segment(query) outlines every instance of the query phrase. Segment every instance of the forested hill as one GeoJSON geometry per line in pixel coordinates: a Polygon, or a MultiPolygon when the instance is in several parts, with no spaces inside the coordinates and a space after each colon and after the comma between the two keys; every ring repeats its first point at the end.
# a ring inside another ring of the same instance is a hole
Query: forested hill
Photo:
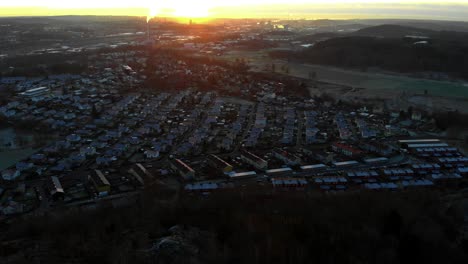
{"type": "Polygon", "coordinates": [[[393,25],[385,24],[387,25],[382,25],[364,28],[352,33],[352,35],[363,36],[381,37],[390,38],[401,38],[407,36],[430,36],[434,35],[437,31],[426,29],[397,25],[393,25]]]}
{"type": "MultiPolygon", "coordinates": [[[[392,25],[384,25],[364,29],[348,34],[335,37],[331,36],[325,40],[317,42],[313,47],[291,53],[271,54],[273,56],[287,57],[290,59],[306,63],[327,65],[364,70],[371,67],[379,68],[385,70],[404,73],[431,72],[443,73],[454,78],[468,79],[468,33],[460,32],[437,31],[392,25]]],[[[309,39],[315,39],[311,35],[309,39]]]]}

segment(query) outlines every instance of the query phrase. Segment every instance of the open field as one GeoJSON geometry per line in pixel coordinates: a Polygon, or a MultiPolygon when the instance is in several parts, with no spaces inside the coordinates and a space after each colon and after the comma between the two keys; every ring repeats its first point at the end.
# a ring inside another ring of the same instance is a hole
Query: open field
{"type": "Polygon", "coordinates": [[[247,60],[253,71],[271,71],[271,65],[275,64],[276,72],[284,74],[287,73],[283,70],[286,66],[289,70],[288,75],[296,77],[308,79],[311,72],[315,72],[317,77],[317,81],[328,84],[320,84],[315,88],[310,89],[312,95],[324,92],[334,95],[341,99],[350,100],[367,99],[376,98],[389,100],[393,100],[400,105],[415,105],[422,108],[442,110],[457,110],[468,113],[468,83],[460,83],[413,78],[402,76],[378,73],[353,71],[334,67],[307,64],[293,63],[282,60],[274,60],[268,56],[268,51],[232,51],[223,56],[224,59],[231,60],[238,58],[242,58],[247,60]],[[428,94],[425,94],[426,89],[428,94]]]}
{"type": "Polygon", "coordinates": [[[358,88],[373,89],[389,89],[397,91],[404,91],[408,94],[423,94],[426,90],[430,95],[448,97],[464,98],[468,99],[468,83],[457,83],[442,81],[436,81],[423,79],[419,79],[402,76],[391,75],[375,73],[370,73],[347,70],[331,67],[316,65],[301,64],[289,63],[290,74],[298,77],[307,78],[310,72],[316,72],[318,80],[320,81],[344,85],[358,88]]]}

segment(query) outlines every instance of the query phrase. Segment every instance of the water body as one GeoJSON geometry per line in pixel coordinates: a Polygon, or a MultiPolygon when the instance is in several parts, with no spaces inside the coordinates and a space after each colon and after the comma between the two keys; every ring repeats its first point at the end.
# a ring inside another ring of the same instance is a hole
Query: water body
{"type": "Polygon", "coordinates": [[[24,131],[15,129],[10,127],[5,128],[0,128],[0,171],[14,165],[18,162],[29,157],[31,155],[38,151],[42,146],[47,144],[51,139],[50,135],[45,136],[37,133],[24,131]]]}

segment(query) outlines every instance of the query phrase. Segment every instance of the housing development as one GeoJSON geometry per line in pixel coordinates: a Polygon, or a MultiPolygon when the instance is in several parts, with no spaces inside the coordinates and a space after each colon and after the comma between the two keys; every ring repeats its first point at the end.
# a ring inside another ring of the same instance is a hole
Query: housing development
{"type": "Polygon", "coordinates": [[[225,0],[45,1],[21,0],[0,3],[0,264],[64,264],[261,264],[265,263],[370,264],[468,264],[468,5],[462,1],[344,0],[270,0],[229,1],[225,0]]]}
{"type": "Polygon", "coordinates": [[[93,73],[85,75],[58,75],[45,78],[1,78],[0,83],[15,88],[15,93],[0,109],[0,113],[7,122],[20,126],[33,126],[37,132],[50,134],[45,145],[35,149],[33,154],[1,172],[2,179],[0,212],[2,218],[24,214],[41,214],[54,209],[130,200],[147,186],[156,184],[164,189],[201,195],[226,191],[241,191],[245,188],[256,188],[265,193],[286,192],[308,193],[313,192],[359,192],[364,190],[404,192],[419,188],[444,189],[458,186],[468,175],[468,158],[449,142],[435,138],[437,130],[428,114],[418,110],[400,111],[390,110],[381,105],[348,103],[321,96],[301,98],[289,90],[298,80],[260,77],[254,74],[241,73],[231,67],[205,62],[194,64],[191,57],[150,56],[143,45],[142,49],[102,53],[95,60],[93,73]],[[151,87],[146,84],[148,69],[165,78],[167,87],[151,87]],[[214,89],[190,86],[215,75],[214,89]],[[171,85],[177,86],[181,80],[186,80],[188,86],[183,89],[171,89],[171,85]]]}

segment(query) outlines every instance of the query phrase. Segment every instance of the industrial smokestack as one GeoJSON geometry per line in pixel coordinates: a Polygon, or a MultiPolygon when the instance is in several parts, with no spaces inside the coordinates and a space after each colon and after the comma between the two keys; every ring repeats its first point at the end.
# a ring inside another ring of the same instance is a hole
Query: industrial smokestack
{"type": "Polygon", "coordinates": [[[149,44],[150,40],[150,30],[149,21],[147,21],[147,41],[149,44]]]}

